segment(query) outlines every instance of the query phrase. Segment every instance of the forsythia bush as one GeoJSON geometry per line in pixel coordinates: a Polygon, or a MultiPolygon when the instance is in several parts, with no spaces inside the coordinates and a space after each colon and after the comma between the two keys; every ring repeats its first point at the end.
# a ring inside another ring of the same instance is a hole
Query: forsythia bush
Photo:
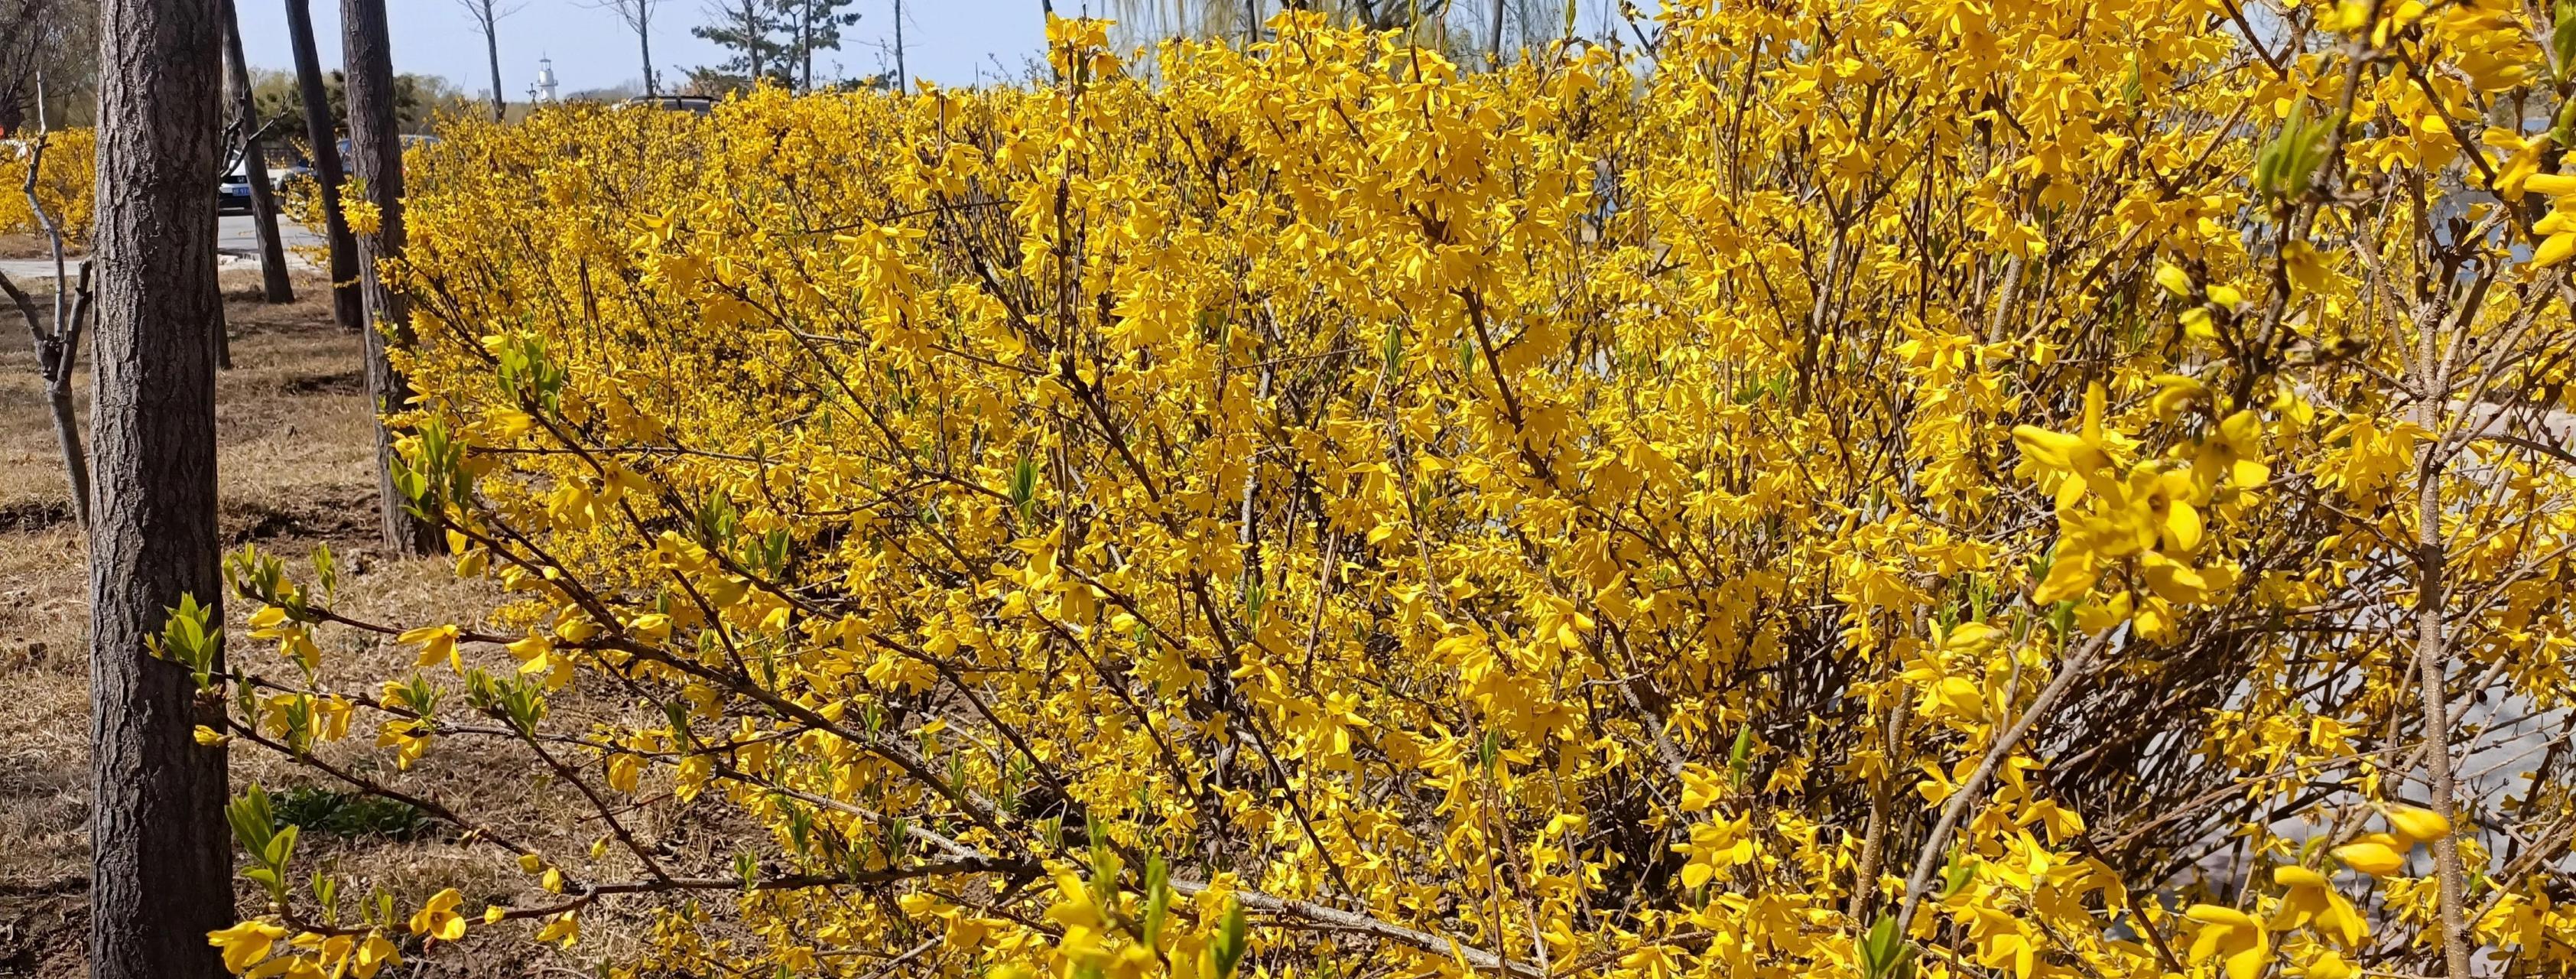
{"type": "Polygon", "coordinates": [[[404,281],[417,310],[398,484],[446,527],[457,568],[515,596],[482,622],[371,622],[335,611],[336,570],[245,551],[231,565],[263,651],[215,663],[206,610],[181,609],[164,644],[231,705],[207,743],[254,743],[420,808],[528,872],[517,894],[386,893],[293,865],[294,836],[253,792],[232,813],[270,906],[213,939],[237,973],[363,975],[447,943],[531,938],[582,953],[585,917],[650,917],[614,975],[1775,977],[2561,975],[2576,961],[2563,875],[2576,817],[2568,763],[2576,488],[2569,396],[2576,176],[2559,175],[2576,9],[2384,0],[2319,5],[1921,0],[1688,1],[1647,25],[1653,59],[1557,47],[1490,74],[1301,12],[1252,50],[1170,45],[1151,82],[1126,73],[1097,21],[1052,23],[1052,86],[798,98],[762,90],[713,114],[561,109],[517,126],[461,126],[416,156],[404,281]],[[542,772],[590,805],[588,852],[524,845],[507,826],[405,787],[396,769],[447,756],[542,772]],[[362,686],[324,684],[323,632],[376,636],[417,653],[417,670],[362,686]]]}
{"type": "MultiPolygon", "coordinates": [[[[54,130],[45,136],[45,148],[35,185],[35,195],[70,244],[86,242],[91,225],[95,182],[95,132],[89,128],[54,130]]],[[[29,204],[25,190],[29,164],[33,157],[33,138],[0,144],[0,234],[42,234],[43,226],[29,204]]]]}

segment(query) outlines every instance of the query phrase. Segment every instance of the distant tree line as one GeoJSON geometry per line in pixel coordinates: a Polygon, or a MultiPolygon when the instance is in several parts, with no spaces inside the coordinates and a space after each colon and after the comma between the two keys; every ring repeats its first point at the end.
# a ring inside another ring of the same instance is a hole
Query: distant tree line
{"type": "Polygon", "coordinates": [[[41,118],[55,126],[87,126],[95,119],[97,52],[97,0],[0,0],[0,135],[15,135],[41,118]]]}
{"type": "MultiPolygon", "coordinates": [[[[478,100],[446,79],[435,75],[399,74],[393,80],[398,129],[405,134],[431,134],[440,116],[474,112],[478,100]]],[[[262,122],[283,133],[294,133],[303,112],[303,101],[293,71],[254,69],[251,73],[251,87],[255,108],[262,122]]],[[[337,121],[344,136],[348,117],[344,72],[334,70],[323,76],[330,119],[337,121]]]]}

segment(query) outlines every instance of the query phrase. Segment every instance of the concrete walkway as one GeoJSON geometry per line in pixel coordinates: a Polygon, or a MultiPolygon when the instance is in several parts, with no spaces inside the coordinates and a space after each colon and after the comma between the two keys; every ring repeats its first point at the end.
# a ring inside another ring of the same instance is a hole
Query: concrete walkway
{"type": "MultiPolygon", "coordinates": [[[[249,215],[224,215],[219,218],[217,245],[219,268],[228,271],[239,269],[254,270],[258,268],[256,230],[249,215]]],[[[294,222],[280,222],[280,237],[287,251],[288,268],[299,271],[321,271],[318,267],[294,252],[297,248],[322,246],[324,239],[294,222]]],[[[31,280],[48,279],[54,274],[54,262],[49,258],[0,259],[0,273],[22,284],[31,280]]],[[[66,271],[76,275],[79,256],[67,256],[66,271]]]]}

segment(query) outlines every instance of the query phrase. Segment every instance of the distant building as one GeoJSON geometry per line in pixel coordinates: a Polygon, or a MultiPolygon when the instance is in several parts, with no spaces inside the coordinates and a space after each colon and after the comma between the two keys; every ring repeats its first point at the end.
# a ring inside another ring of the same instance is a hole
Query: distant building
{"type": "Polygon", "coordinates": [[[558,80],[551,66],[551,58],[541,58],[535,84],[531,87],[530,102],[542,104],[551,104],[558,101],[558,80]]]}

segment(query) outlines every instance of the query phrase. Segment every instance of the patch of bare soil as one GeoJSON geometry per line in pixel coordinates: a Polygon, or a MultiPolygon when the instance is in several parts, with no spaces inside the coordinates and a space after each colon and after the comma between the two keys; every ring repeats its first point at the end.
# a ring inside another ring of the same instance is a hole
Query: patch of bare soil
{"type": "Polygon", "coordinates": [[[50,242],[40,235],[19,233],[0,233],[0,259],[18,259],[49,258],[51,254],[50,242]]]}

